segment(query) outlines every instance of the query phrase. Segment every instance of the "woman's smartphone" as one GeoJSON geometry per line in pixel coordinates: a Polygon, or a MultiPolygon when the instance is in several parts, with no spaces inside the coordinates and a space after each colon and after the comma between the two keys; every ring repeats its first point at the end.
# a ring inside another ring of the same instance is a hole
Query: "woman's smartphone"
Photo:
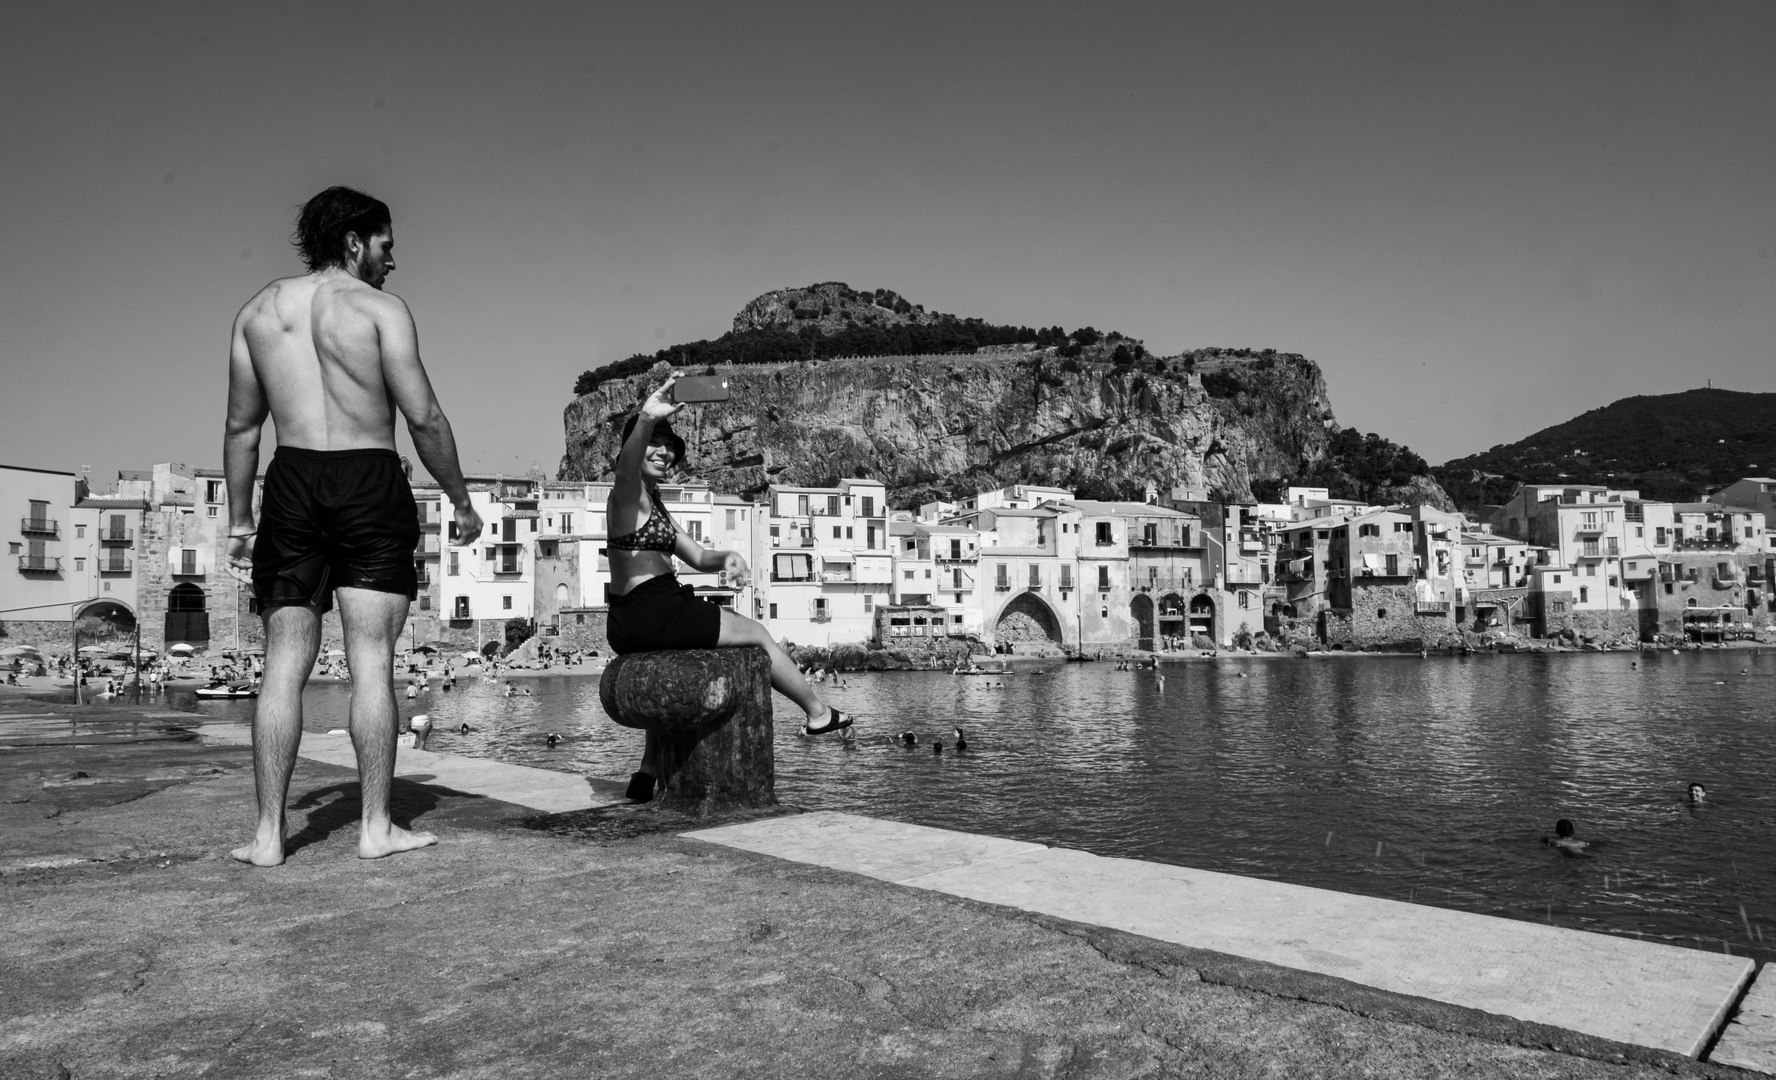
{"type": "Polygon", "coordinates": [[[727,376],[701,376],[681,378],[674,383],[671,390],[674,403],[693,403],[726,401],[730,399],[729,380],[727,376]]]}

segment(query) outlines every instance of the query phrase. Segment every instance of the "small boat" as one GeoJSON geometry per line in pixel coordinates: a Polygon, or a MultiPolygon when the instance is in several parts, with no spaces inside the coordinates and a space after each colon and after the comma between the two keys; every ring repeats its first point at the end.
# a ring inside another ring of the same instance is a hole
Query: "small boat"
{"type": "Polygon", "coordinates": [[[252,698],[259,696],[258,684],[248,681],[229,682],[217,681],[194,690],[195,697],[211,699],[252,698]]]}

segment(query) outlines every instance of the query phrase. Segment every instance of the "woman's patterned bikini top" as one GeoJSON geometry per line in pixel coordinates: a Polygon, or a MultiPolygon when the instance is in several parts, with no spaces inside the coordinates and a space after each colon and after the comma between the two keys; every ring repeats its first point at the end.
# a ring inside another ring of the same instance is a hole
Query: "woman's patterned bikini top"
{"type": "Polygon", "coordinates": [[[647,490],[651,511],[649,518],[641,527],[624,536],[611,538],[606,542],[610,548],[633,551],[646,550],[672,554],[676,544],[676,531],[669,514],[661,503],[657,490],[650,485],[647,490]]]}

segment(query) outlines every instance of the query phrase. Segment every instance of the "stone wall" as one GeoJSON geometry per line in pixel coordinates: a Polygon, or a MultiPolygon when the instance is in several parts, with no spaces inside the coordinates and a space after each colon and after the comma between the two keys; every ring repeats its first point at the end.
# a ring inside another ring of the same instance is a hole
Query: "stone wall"
{"type": "Polygon", "coordinates": [[[1451,612],[1419,614],[1417,610],[1416,589],[1410,584],[1369,584],[1359,580],[1352,583],[1352,605],[1350,609],[1327,611],[1325,621],[1326,644],[1357,649],[1421,649],[1443,647],[1461,640],[1451,612]]]}
{"type": "Polygon", "coordinates": [[[1575,608],[1570,601],[1571,593],[1543,594],[1567,600],[1563,611],[1544,610],[1541,621],[1542,637],[1570,637],[1583,642],[1606,643],[1624,643],[1638,641],[1650,630],[1654,614],[1637,609],[1612,610],[1575,608]]]}
{"type": "MultiPolygon", "coordinates": [[[[72,645],[72,622],[65,620],[18,620],[6,619],[0,621],[0,625],[4,630],[4,636],[0,638],[0,648],[22,645],[33,645],[38,647],[46,658],[52,655],[69,653],[72,645]]],[[[148,644],[144,638],[144,648],[148,644]]]]}
{"type": "Polygon", "coordinates": [[[568,608],[561,611],[558,618],[559,634],[549,641],[554,648],[599,652],[604,655],[610,655],[610,648],[606,635],[608,608],[604,607],[587,608],[568,608]]]}

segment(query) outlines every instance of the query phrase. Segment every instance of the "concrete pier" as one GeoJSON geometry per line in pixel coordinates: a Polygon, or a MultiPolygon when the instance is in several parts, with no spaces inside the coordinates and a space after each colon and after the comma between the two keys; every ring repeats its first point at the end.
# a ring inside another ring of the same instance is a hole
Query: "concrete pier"
{"type": "Polygon", "coordinates": [[[689,837],[910,886],[1326,975],[1376,988],[1695,1057],[1713,1037],[1753,973],[1751,960],[1623,938],[1257,879],[1132,860],[837,813],[815,813],[687,833],[689,837]]]}

